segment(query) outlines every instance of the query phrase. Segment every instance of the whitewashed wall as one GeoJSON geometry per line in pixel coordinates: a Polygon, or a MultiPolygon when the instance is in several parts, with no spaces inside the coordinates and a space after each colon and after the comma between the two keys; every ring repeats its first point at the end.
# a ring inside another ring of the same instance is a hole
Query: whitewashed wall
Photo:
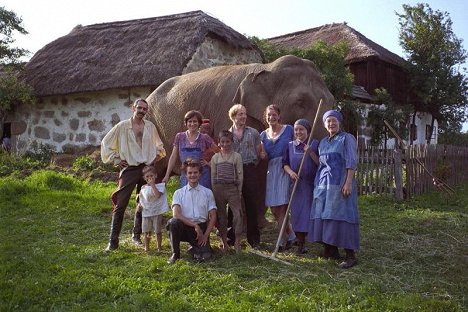
{"type": "Polygon", "coordinates": [[[90,146],[99,146],[104,135],[118,122],[131,117],[131,103],[138,97],[146,98],[152,90],[148,88],[136,88],[129,90],[111,90],[104,92],[91,92],[55,97],[44,97],[35,106],[23,105],[14,114],[14,120],[20,120],[26,122],[26,129],[23,133],[13,136],[14,149],[20,153],[28,150],[33,142],[48,144],[57,152],[71,151],[77,148],[82,148],[90,146]]]}
{"type": "MultiPolygon", "coordinates": [[[[430,113],[418,112],[416,114],[415,122],[417,134],[416,139],[411,142],[408,140],[402,140],[407,144],[427,144],[426,137],[426,126],[431,126],[432,116],[430,113]]],[[[360,128],[358,137],[360,144],[368,145],[371,139],[372,127],[370,127],[366,124],[366,120],[368,112],[368,105],[374,105],[372,104],[368,104],[360,106],[360,111],[362,115],[364,124],[360,128]]],[[[430,144],[437,144],[438,140],[438,123],[436,119],[435,121],[430,144]]],[[[392,138],[387,141],[387,148],[392,149],[395,145],[395,139],[392,138]]],[[[413,114],[411,114],[408,120],[408,128],[413,120],[413,114]]]]}

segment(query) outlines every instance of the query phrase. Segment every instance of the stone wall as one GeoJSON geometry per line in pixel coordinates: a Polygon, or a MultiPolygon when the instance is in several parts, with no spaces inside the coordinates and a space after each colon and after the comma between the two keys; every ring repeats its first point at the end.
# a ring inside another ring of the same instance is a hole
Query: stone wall
{"type": "Polygon", "coordinates": [[[221,41],[207,37],[205,41],[200,45],[182,73],[184,74],[215,66],[230,64],[234,65],[239,64],[258,63],[262,63],[262,59],[260,53],[255,50],[247,50],[233,47],[221,41]]]}
{"type": "Polygon", "coordinates": [[[24,105],[18,108],[13,115],[12,121],[23,121],[27,124],[25,131],[19,135],[13,136],[12,141],[15,150],[21,153],[29,149],[33,142],[48,144],[57,152],[71,152],[77,149],[92,146],[99,146],[104,135],[119,121],[130,118],[132,113],[130,106],[135,99],[140,97],[145,98],[153,91],[148,88],[134,88],[130,90],[111,90],[104,92],[92,92],[61,96],[54,96],[42,98],[39,103],[33,106],[24,105]]]}

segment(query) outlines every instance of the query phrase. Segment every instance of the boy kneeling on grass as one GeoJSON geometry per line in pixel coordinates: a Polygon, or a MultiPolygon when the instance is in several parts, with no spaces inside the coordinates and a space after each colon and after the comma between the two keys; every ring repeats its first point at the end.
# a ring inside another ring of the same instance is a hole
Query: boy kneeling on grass
{"type": "Polygon", "coordinates": [[[142,213],[143,220],[142,221],[142,231],[144,234],[144,247],[146,252],[148,252],[152,233],[156,233],[157,251],[161,252],[162,234],[162,216],[164,212],[168,211],[168,207],[167,196],[165,188],[165,183],[154,184],[157,177],[156,167],[152,166],[145,166],[142,171],[143,176],[147,184],[142,186],[139,196],[139,203],[138,208],[142,213]]]}
{"type": "Polygon", "coordinates": [[[167,226],[171,244],[172,254],[168,261],[169,264],[174,264],[180,257],[180,241],[188,242],[191,246],[190,251],[194,260],[199,261],[204,261],[210,258],[212,253],[209,240],[209,235],[215,224],[217,216],[216,211],[216,206],[213,194],[211,190],[199,184],[199,180],[203,169],[201,163],[188,157],[184,162],[183,166],[188,182],[185,186],[175,191],[173,198],[172,205],[173,217],[168,221],[167,226]]]}

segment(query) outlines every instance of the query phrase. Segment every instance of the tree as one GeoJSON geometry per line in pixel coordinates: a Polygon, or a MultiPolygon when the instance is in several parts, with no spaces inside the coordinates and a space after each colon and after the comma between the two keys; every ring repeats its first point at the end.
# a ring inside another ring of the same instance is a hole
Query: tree
{"type": "Polygon", "coordinates": [[[4,7],[0,7],[0,138],[3,133],[3,126],[7,112],[13,109],[14,105],[27,102],[34,102],[33,91],[31,87],[18,79],[18,75],[22,68],[19,58],[28,54],[27,50],[9,46],[15,41],[12,37],[13,32],[16,31],[22,34],[27,34],[26,30],[21,26],[22,20],[14,12],[6,10],[4,7]]]}
{"type": "Polygon", "coordinates": [[[255,37],[248,38],[262,51],[265,62],[269,63],[284,55],[292,55],[313,61],[320,71],[326,85],[335,98],[337,102],[343,101],[346,96],[352,93],[353,76],[346,64],[345,59],[349,51],[348,43],[340,42],[334,45],[329,45],[323,41],[319,41],[304,49],[295,48],[291,49],[278,48],[273,45],[266,39],[259,39],[255,37]]]}
{"type": "Polygon", "coordinates": [[[402,106],[395,104],[391,96],[385,88],[375,89],[375,94],[373,103],[378,104],[370,106],[367,116],[367,124],[372,126],[371,144],[377,146],[383,142],[385,147],[389,138],[394,137],[392,133],[387,128],[383,121],[384,119],[388,122],[401,138],[405,138],[408,134],[407,123],[411,108],[410,106],[402,106]]]}
{"type": "Polygon", "coordinates": [[[466,132],[459,132],[461,131],[455,132],[450,132],[449,131],[442,133],[438,138],[438,143],[441,144],[460,146],[468,147],[468,131],[466,132]]]}
{"type": "Polygon", "coordinates": [[[14,12],[6,10],[4,7],[0,7],[0,64],[13,64],[17,63],[19,58],[28,54],[29,53],[26,49],[16,48],[10,46],[14,41],[12,36],[14,31],[16,31],[22,34],[27,34],[27,32],[22,26],[22,19],[15,14],[14,12]]]}
{"type": "Polygon", "coordinates": [[[416,110],[430,112],[433,116],[431,129],[434,125],[434,119],[438,120],[440,130],[445,131],[456,129],[461,129],[461,123],[467,119],[468,85],[465,68],[461,69],[461,64],[467,59],[467,54],[462,45],[462,40],[457,38],[452,29],[452,22],[447,12],[433,11],[428,4],[420,4],[415,6],[403,5],[404,14],[396,13],[399,18],[400,30],[399,36],[400,44],[408,56],[410,79],[410,90],[417,97],[416,110]]]}

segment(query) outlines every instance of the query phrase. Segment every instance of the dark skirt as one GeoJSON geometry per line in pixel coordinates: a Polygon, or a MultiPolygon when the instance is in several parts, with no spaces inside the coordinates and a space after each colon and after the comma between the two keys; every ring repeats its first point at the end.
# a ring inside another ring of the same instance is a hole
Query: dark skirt
{"type": "Polygon", "coordinates": [[[308,240],[312,242],[320,242],[346,249],[358,250],[360,246],[359,224],[354,224],[343,221],[324,219],[314,219],[309,222],[308,240]]]}

